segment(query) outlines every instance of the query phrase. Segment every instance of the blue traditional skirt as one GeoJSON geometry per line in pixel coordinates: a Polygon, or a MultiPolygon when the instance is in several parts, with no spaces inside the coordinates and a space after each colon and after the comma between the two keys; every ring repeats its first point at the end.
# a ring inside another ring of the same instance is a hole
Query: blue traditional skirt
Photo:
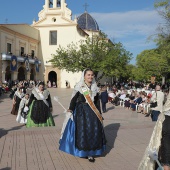
{"type": "Polygon", "coordinates": [[[59,150],[60,150],[70,154],[78,157],[97,156],[101,155],[106,149],[106,141],[103,126],[93,111],[88,104],[82,104],[82,103],[78,105],[77,106],[73,114],[74,120],[73,122],[70,118],[69,121],[68,121],[62,137],[60,140],[59,145],[60,143],[59,150]]]}

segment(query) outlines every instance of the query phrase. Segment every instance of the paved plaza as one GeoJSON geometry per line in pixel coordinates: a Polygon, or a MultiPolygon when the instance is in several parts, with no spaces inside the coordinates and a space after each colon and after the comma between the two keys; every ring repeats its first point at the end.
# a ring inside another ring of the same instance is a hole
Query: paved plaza
{"type": "Polygon", "coordinates": [[[107,150],[101,157],[97,157],[95,163],[90,163],[87,159],[75,157],[71,155],[62,152],[58,150],[59,145],[60,133],[65,114],[64,116],[62,107],[56,102],[53,99],[54,96],[58,96],[61,103],[67,108],[71,97],[72,89],[58,89],[52,88],[50,89],[53,106],[53,115],[56,125],[55,127],[33,128],[27,128],[23,125],[19,124],[15,121],[16,116],[10,114],[12,106],[12,100],[8,97],[9,93],[0,97],[0,170],[119,170],[136,170],[142,157],[151,135],[155,123],[151,121],[150,117],[144,117],[144,115],[126,109],[120,106],[114,108],[112,104],[107,104],[107,112],[103,114],[104,120],[104,127],[107,140],[107,150]]]}

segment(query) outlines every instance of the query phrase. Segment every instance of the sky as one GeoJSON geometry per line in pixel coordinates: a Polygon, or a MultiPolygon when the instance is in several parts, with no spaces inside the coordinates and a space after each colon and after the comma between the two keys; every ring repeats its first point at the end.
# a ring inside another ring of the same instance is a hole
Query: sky
{"type": "MultiPolygon", "coordinates": [[[[158,13],[154,8],[154,0],[66,0],[67,5],[72,11],[72,17],[78,16],[84,13],[85,9],[84,4],[87,3],[87,12],[92,15],[97,22],[101,31],[105,32],[112,41],[117,42],[121,42],[126,50],[134,54],[131,63],[135,64],[135,57],[143,51],[143,50],[155,48],[157,46],[152,39],[157,32],[156,29],[159,25],[165,22],[158,14],[158,13]]],[[[17,23],[21,23],[32,24],[33,19],[38,20],[38,15],[39,11],[43,9],[43,6],[46,0],[11,0],[9,1],[1,0],[0,5],[0,24],[4,24],[6,23],[10,24],[17,23]]]]}

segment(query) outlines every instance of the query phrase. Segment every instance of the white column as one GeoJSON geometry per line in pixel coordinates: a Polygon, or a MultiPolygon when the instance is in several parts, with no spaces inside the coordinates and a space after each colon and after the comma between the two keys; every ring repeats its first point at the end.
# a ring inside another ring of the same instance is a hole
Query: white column
{"type": "Polygon", "coordinates": [[[49,0],[45,0],[45,6],[47,10],[49,7],[49,0]]]}
{"type": "Polygon", "coordinates": [[[53,8],[57,8],[57,0],[53,0],[53,8]]]}
{"type": "Polygon", "coordinates": [[[62,0],[60,1],[61,5],[61,9],[64,10],[64,8],[65,0],[62,0]]]}

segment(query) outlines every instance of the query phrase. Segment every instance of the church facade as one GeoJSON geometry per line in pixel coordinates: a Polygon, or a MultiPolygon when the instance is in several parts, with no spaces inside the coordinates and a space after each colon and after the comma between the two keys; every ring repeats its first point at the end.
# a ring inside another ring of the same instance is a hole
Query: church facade
{"type": "Polygon", "coordinates": [[[45,4],[41,10],[38,15],[38,21],[33,21],[33,25],[19,24],[0,24],[0,52],[1,56],[0,65],[0,81],[17,80],[31,79],[38,80],[44,80],[45,83],[49,80],[56,83],[57,87],[65,88],[67,81],[72,89],[77,82],[81,76],[81,72],[77,73],[68,72],[65,70],[61,70],[54,68],[49,61],[52,57],[51,55],[56,53],[56,49],[61,46],[66,48],[68,44],[73,43],[79,42],[80,40],[84,40],[89,36],[99,33],[99,28],[96,21],[86,12],[79,17],[72,21],[72,14],[71,10],[67,6],[65,0],[45,0],[45,4]]]}

